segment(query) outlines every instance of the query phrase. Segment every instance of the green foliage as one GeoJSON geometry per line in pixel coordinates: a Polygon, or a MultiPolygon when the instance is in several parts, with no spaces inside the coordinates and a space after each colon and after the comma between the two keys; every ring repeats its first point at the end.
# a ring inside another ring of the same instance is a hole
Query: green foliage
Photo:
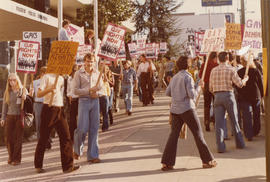
{"type": "MultiPolygon", "coordinates": [[[[129,19],[132,15],[134,11],[134,9],[133,4],[131,0],[99,0],[98,3],[98,20],[99,38],[102,39],[104,33],[108,23],[120,24],[123,21],[125,21],[129,19]]],[[[78,25],[80,26],[84,26],[85,29],[93,29],[94,27],[94,9],[93,5],[86,5],[82,8],[80,17],[79,17],[75,20],[78,25]]]]}
{"type": "Polygon", "coordinates": [[[151,42],[159,42],[164,41],[168,43],[169,43],[169,37],[171,36],[175,36],[181,31],[178,29],[173,28],[174,22],[172,15],[173,12],[183,4],[181,3],[176,3],[179,1],[175,0],[146,0],[144,4],[140,4],[138,0],[134,1],[134,6],[136,10],[136,14],[133,18],[134,23],[135,21],[136,32],[139,33],[148,33],[148,37],[151,42]]]}

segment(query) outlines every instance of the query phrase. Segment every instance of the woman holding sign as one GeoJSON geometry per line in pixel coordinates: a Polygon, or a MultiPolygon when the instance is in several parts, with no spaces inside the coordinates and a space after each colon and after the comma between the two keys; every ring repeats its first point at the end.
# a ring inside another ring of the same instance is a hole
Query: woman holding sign
{"type": "Polygon", "coordinates": [[[18,76],[14,73],[11,73],[8,77],[7,85],[5,90],[2,111],[1,126],[5,126],[5,138],[9,156],[8,160],[8,164],[13,165],[19,165],[21,162],[21,156],[23,136],[23,127],[21,119],[21,105],[22,99],[25,100],[26,98],[26,90],[25,92],[21,91],[24,90],[20,80],[18,76]]]}

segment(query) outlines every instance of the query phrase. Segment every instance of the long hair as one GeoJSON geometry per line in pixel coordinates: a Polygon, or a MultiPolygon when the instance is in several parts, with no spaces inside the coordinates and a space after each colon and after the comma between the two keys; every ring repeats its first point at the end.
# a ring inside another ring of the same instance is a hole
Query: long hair
{"type": "Polygon", "coordinates": [[[213,62],[214,59],[217,58],[217,52],[214,51],[210,53],[208,59],[208,64],[213,62]]]}
{"type": "Polygon", "coordinates": [[[16,89],[22,89],[23,87],[21,82],[17,74],[15,73],[10,73],[8,76],[8,78],[5,91],[4,94],[4,102],[8,104],[9,104],[9,93],[12,89],[9,83],[9,79],[13,77],[16,79],[16,89]]]}
{"type": "MultiPolygon", "coordinates": [[[[240,61],[241,59],[241,63],[245,68],[247,66],[247,62],[248,60],[243,56],[241,56],[240,61]]],[[[256,68],[256,66],[253,60],[250,60],[249,67],[252,68],[256,68]]]]}

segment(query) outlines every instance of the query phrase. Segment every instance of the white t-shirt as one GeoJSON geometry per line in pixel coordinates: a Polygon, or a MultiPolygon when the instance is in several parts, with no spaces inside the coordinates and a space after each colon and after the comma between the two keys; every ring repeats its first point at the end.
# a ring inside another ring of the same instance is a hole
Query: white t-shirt
{"type": "MultiPolygon", "coordinates": [[[[59,76],[56,87],[55,92],[53,99],[52,106],[62,107],[63,105],[63,98],[64,82],[64,78],[61,76],[59,76]]],[[[42,91],[50,85],[53,85],[55,81],[56,77],[56,74],[46,74],[42,77],[41,82],[39,88],[42,91]]],[[[44,104],[49,104],[50,102],[51,97],[52,93],[49,93],[44,96],[44,104]]]]}

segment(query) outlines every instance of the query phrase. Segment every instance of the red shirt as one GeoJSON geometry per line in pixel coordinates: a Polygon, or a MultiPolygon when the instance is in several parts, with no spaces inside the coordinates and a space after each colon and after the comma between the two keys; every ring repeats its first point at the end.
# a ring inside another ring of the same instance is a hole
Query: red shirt
{"type": "MultiPolygon", "coordinates": [[[[209,64],[208,65],[205,72],[204,82],[207,83],[209,83],[210,74],[213,68],[217,66],[218,66],[218,64],[212,61],[211,61],[207,63],[209,64]]],[[[199,75],[200,78],[202,78],[202,76],[204,68],[205,63],[203,63],[200,70],[199,75]]]]}

